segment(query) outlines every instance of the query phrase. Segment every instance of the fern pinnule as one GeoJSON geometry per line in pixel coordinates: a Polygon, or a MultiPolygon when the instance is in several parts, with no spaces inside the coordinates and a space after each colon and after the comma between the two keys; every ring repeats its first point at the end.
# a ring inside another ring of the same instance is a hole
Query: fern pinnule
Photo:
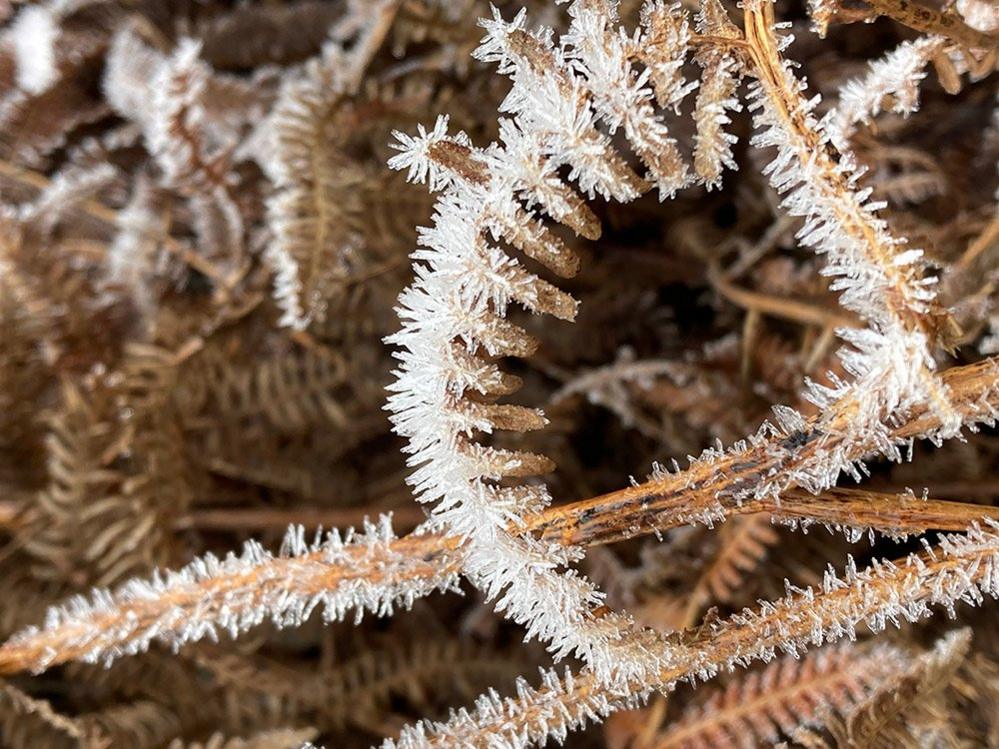
{"type": "Polygon", "coordinates": [[[698,695],[694,704],[651,743],[657,749],[711,747],[723,748],[772,744],[782,734],[787,735],[800,725],[820,721],[826,711],[845,712],[878,689],[884,680],[905,671],[907,664],[904,652],[889,646],[877,646],[860,649],[835,645],[809,653],[801,658],[784,656],[769,663],[763,669],[735,675],[724,688],[717,688],[705,696],[698,695]]]}
{"type": "MultiPolygon", "coordinates": [[[[732,122],[727,111],[738,111],[742,108],[735,94],[743,73],[739,59],[723,47],[704,46],[696,52],[695,57],[703,71],[693,116],[697,127],[694,139],[694,167],[708,190],[720,187],[723,169],[737,169],[732,150],[738,138],[724,129],[732,122]]],[[[697,33],[715,38],[739,40],[741,35],[718,0],[703,0],[697,18],[697,33]]]]}
{"type": "Polygon", "coordinates": [[[868,123],[881,112],[885,102],[889,103],[892,112],[907,116],[919,108],[919,87],[926,74],[925,68],[936,56],[945,52],[947,48],[946,40],[940,37],[928,36],[903,43],[883,57],[869,64],[869,71],[865,77],[849,80],[840,90],[836,107],[824,118],[823,124],[831,140],[841,149],[848,147],[850,137],[859,125],[868,123]]]}

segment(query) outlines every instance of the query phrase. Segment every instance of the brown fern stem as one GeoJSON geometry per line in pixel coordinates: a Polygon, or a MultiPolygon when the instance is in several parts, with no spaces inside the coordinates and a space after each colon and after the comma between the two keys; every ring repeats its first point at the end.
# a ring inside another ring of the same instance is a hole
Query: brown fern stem
{"type": "MultiPolygon", "coordinates": [[[[912,499],[862,490],[836,489],[817,497],[792,487],[779,498],[739,502],[727,495],[770,470],[788,470],[815,451],[819,438],[806,429],[779,461],[769,454],[777,441],[767,442],[745,454],[702,461],[677,474],[587,500],[556,507],[526,519],[520,529],[564,544],[599,545],[684,525],[708,514],[714,518],[769,510],[777,519],[794,519],[916,533],[931,530],[965,530],[972,521],[988,518],[999,520],[999,509],[962,503],[912,499]]],[[[97,616],[0,646],[0,675],[30,670],[47,653],[56,653],[50,665],[83,658],[87,649],[72,644],[83,631],[97,629],[111,631],[125,621],[153,621],[162,611],[174,608],[202,612],[227,605],[227,598],[235,591],[274,584],[293,573],[297,590],[305,593],[332,590],[358,580],[397,582],[437,579],[460,570],[460,538],[440,534],[409,535],[391,543],[390,553],[404,555],[410,562],[393,568],[393,580],[385,580],[385,572],[375,559],[353,566],[334,565],[323,561],[321,552],[288,559],[274,559],[272,573],[263,581],[259,571],[218,578],[152,599],[130,601],[97,616]]],[[[999,406],[999,390],[996,386],[998,361],[994,358],[973,365],[954,367],[941,375],[959,411],[967,423],[983,419],[999,406]]],[[[894,439],[906,440],[932,433],[939,425],[939,417],[929,410],[914,414],[892,431],[894,439]]]]}
{"type": "Polygon", "coordinates": [[[948,3],[941,11],[910,0],[863,0],[863,5],[870,6],[835,14],[836,19],[848,23],[858,20],[869,21],[878,16],[886,16],[900,24],[923,33],[940,35],[968,48],[987,50],[999,49],[999,36],[993,33],[987,33],[969,26],[948,3]]]}
{"type": "MultiPolygon", "coordinates": [[[[740,502],[731,495],[746,496],[772,476],[793,474],[796,468],[814,459],[817,452],[828,454],[845,444],[842,427],[850,422],[847,403],[842,412],[830,418],[828,414],[808,420],[802,430],[786,437],[773,437],[738,454],[729,454],[695,463],[686,470],[551,511],[526,522],[527,529],[566,544],[607,543],[653,532],[676,525],[678,517],[689,521],[705,514],[731,512],[755,512],[764,508],[761,500],[740,502]]],[[[966,424],[991,417],[991,411],[999,406],[999,360],[991,358],[975,364],[952,368],[941,375],[942,382],[949,388],[954,407],[966,424]]],[[[939,416],[933,410],[923,407],[893,428],[890,437],[899,443],[931,434],[941,425],[939,416]]],[[[819,522],[851,522],[830,503],[829,514],[814,517],[819,522]]],[[[792,502],[791,495],[785,494],[780,506],[780,512],[788,512],[792,502]]],[[[866,456],[849,447],[845,457],[860,461],[866,456]]],[[[776,510],[778,499],[766,499],[776,510]]],[[[912,529],[928,527],[916,521],[912,529]]],[[[983,509],[980,518],[990,511],[983,509]]],[[[793,481],[787,488],[795,488],[793,481]]]]}
{"type": "MultiPolygon", "coordinates": [[[[335,565],[324,560],[325,552],[320,551],[292,558],[274,559],[265,569],[257,568],[248,572],[218,577],[168,592],[156,598],[134,599],[97,615],[82,618],[55,630],[39,632],[36,636],[0,646],[0,675],[30,670],[46,659],[46,653],[58,653],[50,665],[85,659],[89,646],[76,644],[89,631],[111,632],[123,628],[132,633],[171,610],[190,612],[192,617],[205,617],[220,609],[229,608],[233,596],[248,590],[259,596],[266,595],[268,589],[285,585],[280,580],[294,578],[296,592],[307,594],[341,588],[359,580],[399,586],[410,580],[431,580],[459,570],[459,560],[453,552],[461,545],[456,537],[431,536],[408,536],[394,542],[393,550],[404,554],[409,562],[386,569],[377,558],[360,562],[367,552],[363,547],[352,551],[360,563],[335,565]]],[[[126,634],[118,644],[127,648],[131,636],[126,634]]]]}
{"type": "MultiPolygon", "coordinates": [[[[848,182],[848,176],[838,169],[841,156],[832,144],[824,141],[821,133],[808,122],[808,113],[800,96],[785,86],[784,64],[774,31],[775,20],[772,2],[747,2],[744,12],[744,32],[748,45],[746,52],[755,76],[787,132],[796,134],[799,145],[798,161],[803,164],[811,164],[814,182],[832,195],[850,195],[853,191],[848,182]]],[[[895,263],[897,248],[883,244],[869,217],[852,201],[843,201],[837,210],[837,224],[844,233],[856,238],[863,245],[870,262],[881,269],[890,286],[884,300],[887,309],[906,329],[924,331],[930,341],[940,340],[947,345],[958,335],[958,328],[953,316],[936,302],[930,303],[925,311],[912,299],[908,271],[895,263]]]]}

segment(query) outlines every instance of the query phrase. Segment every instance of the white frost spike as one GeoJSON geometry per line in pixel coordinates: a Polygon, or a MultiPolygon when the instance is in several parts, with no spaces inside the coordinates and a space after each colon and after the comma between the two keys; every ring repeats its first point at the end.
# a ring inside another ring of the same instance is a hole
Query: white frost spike
{"type": "Polygon", "coordinates": [[[436,144],[449,140],[470,147],[470,141],[466,135],[460,132],[454,136],[448,136],[448,115],[440,115],[429,133],[422,124],[418,125],[418,134],[414,137],[399,131],[393,131],[392,135],[398,142],[390,146],[401,153],[389,159],[388,164],[390,168],[407,171],[407,181],[417,183],[427,183],[431,192],[440,191],[451,182],[451,174],[438,166],[437,162],[430,158],[430,148],[436,144]]]}
{"type": "Polygon", "coordinates": [[[56,42],[59,35],[58,20],[50,9],[41,5],[26,6],[18,15],[8,33],[13,42],[16,65],[16,82],[19,88],[29,94],[36,95],[43,93],[55,83],[59,76],[56,60],[56,42]]]}

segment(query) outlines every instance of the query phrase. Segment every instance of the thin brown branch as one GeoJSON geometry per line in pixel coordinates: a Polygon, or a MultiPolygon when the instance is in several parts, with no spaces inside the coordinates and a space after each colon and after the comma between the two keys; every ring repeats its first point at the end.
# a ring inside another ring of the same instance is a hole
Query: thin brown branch
{"type": "Polygon", "coordinates": [[[994,34],[983,32],[969,26],[953,8],[951,4],[946,4],[941,11],[910,0],[862,0],[870,9],[863,8],[836,15],[837,20],[852,22],[860,20],[870,20],[878,16],[886,16],[899,23],[921,33],[941,35],[966,48],[992,50],[999,47],[999,38],[994,34]]]}
{"type": "MultiPolygon", "coordinates": [[[[772,437],[738,454],[729,453],[714,459],[696,462],[685,470],[546,513],[526,523],[528,529],[566,544],[608,543],[675,526],[677,517],[693,520],[742,506],[753,512],[761,507],[754,501],[740,502],[735,495],[746,496],[774,475],[792,476],[797,468],[813,460],[817,451],[827,454],[844,446],[844,431],[839,426],[849,423],[849,412],[843,412],[830,419],[828,415],[812,417],[799,433],[784,437],[772,437]]],[[[943,383],[949,388],[954,406],[966,424],[990,418],[992,410],[999,408],[999,362],[994,358],[976,364],[952,368],[941,375],[943,383]]],[[[930,434],[940,426],[940,418],[933,410],[924,408],[893,428],[890,436],[898,443],[930,434]]],[[[867,456],[849,445],[845,457],[851,460],[860,460],[867,456]]],[[[842,522],[831,517],[828,522],[842,522]]],[[[787,500],[781,510],[787,511],[787,500]]],[[[795,488],[793,481],[787,488],[795,488]]]]}
{"type": "Polygon", "coordinates": [[[833,310],[791,299],[784,299],[750,291],[737,286],[729,281],[713,267],[708,273],[708,280],[720,295],[739,307],[789,321],[822,327],[856,328],[861,326],[855,317],[833,310]]]}

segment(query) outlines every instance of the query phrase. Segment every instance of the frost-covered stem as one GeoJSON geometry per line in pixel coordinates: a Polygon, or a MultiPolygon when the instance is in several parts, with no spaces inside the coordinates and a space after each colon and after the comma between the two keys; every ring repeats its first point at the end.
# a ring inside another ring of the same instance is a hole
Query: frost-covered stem
{"type": "Polygon", "coordinates": [[[962,531],[978,519],[987,518],[999,521],[999,509],[970,503],[943,501],[852,488],[832,489],[816,495],[801,489],[788,489],[779,498],[769,497],[741,503],[730,496],[716,497],[717,486],[703,492],[691,489],[682,500],[658,504],[655,514],[650,516],[639,497],[623,498],[628,488],[599,497],[564,505],[525,520],[525,528],[550,540],[585,546],[601,545],[695,523],[713,524],[734,516],[766,512],[778,523],[807,526],[817,524],[853,532],[871,530],[895,536],[913,535],[932,530],[962,531]]]}
{"type": "Polygon", "coordinates": [[[952,339],[957,329],[952,315],[937,302],[934,277],[927,272],[922,250],[905,248],[905,240],[892,235],[885,220],[876,214],[885,204],[869,201],[871,189],[855,190],[858,175],[850,153],[839,153],[812,112],[819,98],[804,99],[805,87],[779,53],[784,40],[776,38],[771,0],[752,0],[745,5],[744,28],[755,81],[750,96],[758,132],[752,141],[757,147],[776,148],[776,159],[764,170],[776,190],[784,195],[782,205],[793,215],[806,217],[798,236],[803,244],[826,256],[825,274],[835,278],[831,288],[842,292],[842,305],[858,313],[869,325],[868,330],[840,332],[852,348],[843,353],[844,365],[853,377],[851,384],[836,382],[832,388],[813,387],[807,396],[824,410],[832,408],[837,414],[852,412],[853,420],[841,426],[863,442],[884,432],[884,423],[913,408],[928,402],[945,423],[945,430],[956,431],[961,424],[944,386],[936,375],[933,354],[936,343],[952,339]]]}
{"type": "MultiPolygon", "coordinates": [[[[395,585],[408,585],[414,596],[434,592],[433,583],[456,573],[461,563],[461,539],[427,532],[389,541],[381,556],[368,551],[364,565],[357,564],[358,549],[342,562],[316,562],[316,551],[294,559],[276,559],[255,571],[233,563],[208,580],[185,589],[176,586],[163,588],[157,598],[118,600],[100,613],[89,606],[60,620],[58,626],[48,627],[0,646],[0,673],[42,669],[71,660],[87,659],[93,648],[81,647],[81,633],[104,629],[103,648],[130,652],[139,635],[125,628],[114,642],[107,630],[120,628],[123,622],[133,622],[136,628],[149,627],[153,620],[161,621],[167,610],[177,616],[176,626],[184,626],[195,607],[211,619],[215,605],[266,578],[278,596],[279,579],[286,582],[293,576],[296,593],[324,591],[331,594],[365,575],[374,575],[373,583],[389,563],[396,565],[392,580],[395,585]]],[[[713,520],[754,512],[770,512],[776,521],[825,524],[860,529],[875,529],[894,534],[913,534],[931,530],[964,530],[983,516],[999,522],[999,509],[971,504],[915,499],[857,489],[834,490],[815,496],[799,490],[788,491],[779,502],[768,500],[740,505],[711,501],[713,520]]],[[[614,528],[613,523],[579,525],[575,508],[587,503],[581,502],[550,509],[527,519],[518,532],[540,533],[553,542],[572,537],[572,543],[591,546],[617,539],[625,528],[614,528]]],[[[642,533],[682,526],[689,521],[693,507],[685,505],[682,509],[664,510],[642,533]]],[[[181,644],[176,629],[162,629],[155,638],[181,644]]],[[[589,512],[614,512],[610,506],[589,512]]],[[[692,504],[705,501],[694,496],[692,504]]]]}
{"type": "Polygon", "coordinates": [[[932,317],[949,317],[937,306],[934,292],[920,276],[922,251],[899,252],[902,241],[890,235],[885,224],[875,213],[881,205],[867,203],[868,191],[858,193],[853,188],[854,172],[848,156],[837,152],[810,111],[815,104],[802,97],[803,84],[797,80],[780,54],[780,44],[775,36],[772,4],[767,0],[753,0],[745,5],[745,31],[754,74],[759,84],[754,103],[762,133],[755,140],[760,147],[777,146],[778,156],[766,171],[779,192],[791,191],[784,203],[793,213],[806,216],[810,225],[801,232],[803,242],[829,255],[830,275],[843,276],[844,306],[855,310],[872,323],[886,325],[894,323],[907,331],[921,331],[933,339],[941,324],[932,317]],[[850,260],[858,267],[847,267],[850,260]]]}
{"type": "Polygon", "coordinates": [[[232,554],[221,560],[209,554],[177,572],[158,573],[150,580],[132,580],[114,592],[99,590],[49,610],[45,625],[24,630],[0,646],[0,674],[26,670],[39,671],[70,660],[108,663],[118,657],[144,651],[154,640],[175,647],[206,638],[217,639],[220,631],[235,636],[268,619],[279,627],[298,626],[318,607],[326,621],[341,620],[351,611],[359,621],[366,610],[383,617],[436,590],[453,590],[457,582],[457,540],[433,536],[431,548],[419,533],[396,540],[386,515],[375,525],[367,524],[363,533],[331,533],[308,545],[301,526],[290,528],[279,555],[273,555],[254,542],[247,543],[241,556],[232,554]]]}
{"type": "Polygon", "coordinates": [[[965,47],[987,50],[999,49],[999,35],[978,30],[968,25],[949,3],[940,10],[909,0],[867,0],[866,4],[870,6],[874,15],[888,16],[897,22],[923,33],[942,35],[965,47]]]}
{"type": "Polygon", "coordinates": [[[385,741],[382,749],[412,749],[427,747],[488,747],[492,749],[523,747],[544,742],[550,735],[560,739],[573,730],[648,697],[653,689],[672,690],[681,680],[708,680],[723,671],[758,660],[770,661],[779,652],[794,654],[844,638],[853,639],[861,627],[879,631],[929,617],[933,607],[942,607],[952,616],[957,602],[980,605],[986,597],[999,598],[999,526],[972,529],[966,536],[942,536],[939,545],[895,562],[878,562],[859,572],[850,558],[842,579],[829,569],[819,589],[789,587],[788,596],[704,626],[696,632],[670,635],[668,660],[650,680],[604,685],[590,672],[562,677],[547,671],[538,690],[519,682],[517,696],[502,700],[492,692],[480,697],[471,712],[461,709],[446,722],[425,722],[404,730],[398,741],[385,741]]]}
{"type": "MultiPolygon", "coordinates": [[[[855,405],[844,400],[842,413],[823,414],[801,422],[791,430],[766,425],[758,434],[728,452],[709,448],[685,470],[668,473],[660,470],[644,483],[563,508],[566,518],[558,520],[565,544],[600,535],[605,543],[653,531],[661,520],[686,512],[689,520],[707,519],[729,507],[747,505],[752,510],[761,501],[777,502],[789,488],[797,487],[815,494],[833,485],[842,467],[857,471],[853,464],[873,454],[886,454],[898,460],[903,457],[898,447],[916,439],[939,440],[941,433],[952,433],[935,410],[923,405],[871,441],[857,441],[847,428],[853,422],[855,405]],[[816,479],[813,465],[824,460],[834,470],[816,479]]],[[[954,411],[965,426],[994,423],[999,407],[999,360],[994,358],[972,365],[951,368],[940,375],[943,385],[948,391],[954,411]]]]}

